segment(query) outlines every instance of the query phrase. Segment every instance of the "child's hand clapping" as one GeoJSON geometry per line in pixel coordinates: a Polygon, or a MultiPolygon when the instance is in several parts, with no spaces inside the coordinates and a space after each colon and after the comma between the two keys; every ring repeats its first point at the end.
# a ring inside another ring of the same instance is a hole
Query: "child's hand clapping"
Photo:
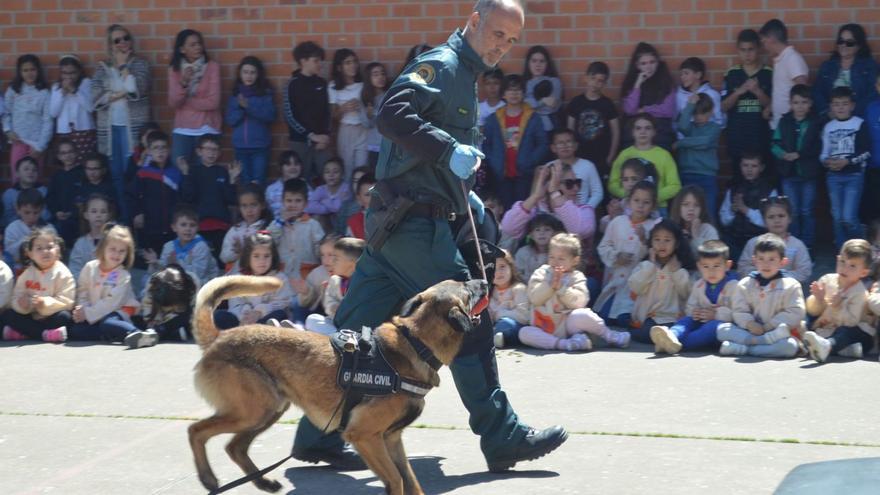
{"type": "Polygon", "coordinates": [[[81,323],[85,321],[85,314],[82,306],[78,304],[74,309],[72,313],[73,319],[75,323],[81,323]]]}
{"type": "Polygon", "coordinates": [[[811,295],[820,300],[825,302],[825,287],[824,283],[821,283],[817,281],[811,282],[810,289],[811,295]]]}
{"type": "Polygon", "coordinates": [[[765,330],[762,325],[761,325],[754,320],[746,325],[746,329],[751,333],[756,336],[760,336],[764,334],[765,330]]]}
{"type": "Polygon", "coordinates": [[[564,275],[564,268],[560,266],[555,266],[557,267],[552,267],[553,271],[553,274],[551,282],[551,286],[554,290],[558,290],[561,286],[562,279],[564,275]]]}
{"type": "Polygon", "coordinates": [[[18,298],[18,305],[23,309],[29,312],[32,308],[31,304],[32,300],[32,296],[28,294],[24,294],[18,298]]]}
{"type": "Polygon", "coordinates": [[[179,156],[176,161],[176,165],[180,170],[183,175],[188,175],[189,171],[189,165],[187,161],[184,156],[179,156]]]}

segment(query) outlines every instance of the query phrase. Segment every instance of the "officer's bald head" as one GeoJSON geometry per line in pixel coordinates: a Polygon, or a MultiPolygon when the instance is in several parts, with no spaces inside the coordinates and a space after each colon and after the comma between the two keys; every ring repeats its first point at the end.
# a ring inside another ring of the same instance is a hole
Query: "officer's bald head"
{"type": "Polygon", "coordinates": [[[524,10],[520,0],[479,0],[475,5],[464,32],[465,38],[488,66],[495,66],[519,38],[524,24],[524,10]]]}

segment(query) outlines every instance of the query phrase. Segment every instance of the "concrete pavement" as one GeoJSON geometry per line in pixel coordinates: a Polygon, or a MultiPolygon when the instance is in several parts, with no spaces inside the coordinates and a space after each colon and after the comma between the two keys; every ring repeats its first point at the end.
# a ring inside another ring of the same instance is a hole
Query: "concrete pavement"
{"type": "MultiPolygon", "coordinates": [[[[655,357],[645,345],[628,350],[601,350],[584,355],[503,350],[498,353],[502,384],[523,420],[539,427],[561,422],[572,433],[570,440],[554,453],[502,475],[486,473],[477,438],[468,431],[467,420],[447,369],[441,372],[442,385],[428,396],[425,412],[403,436],[414,468],[427,493],[481,494],[607,494],[772,493],[788,472],[802,464],[831,460],[880,457],[880,391],[876,358],[854,362],[839,360],[820,366],[805,360],[764,360],[698,355],[655,357]]],[[[59,345],[0,343],[0,350],[0,478],[0,493],[125,494],[177,494],[204,493],[195,475],[185,427],[211,412],[192,389],[191,370],[200,353],[193,344],[161,344],[154,348],[129,351],[118,345],[59,345]]],[[[371,471],[343,473],[290,461],[269,476],[283,481],[286,494],[384,494],[371,471]]],[[[250,452],[258,465],[264,466],[288,455],[298,413],[294,411],[255,441],[250,452]]],[[[225,483],[242,475],[223,451],[225,437],[209,443],[209,455],[216,474],[225,483]]],[[[230,493],[262,493],[249,484],[230,493]]]]}

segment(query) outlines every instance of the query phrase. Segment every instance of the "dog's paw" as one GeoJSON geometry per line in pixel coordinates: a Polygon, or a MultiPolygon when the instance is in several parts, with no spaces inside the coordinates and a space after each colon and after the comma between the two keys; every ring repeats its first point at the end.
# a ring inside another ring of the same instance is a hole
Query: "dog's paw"
{"type": "Polygon", "coordinates": [[[254,481],[255,485],[261,490],[269,492],[275,492],[279,491],[283,487],[281,483],[275,480],[271,480],[266,478],[261,478],[254,481]]]}
{"type": "Polygon", "coordinates": [[[200,474],[199,478],[204,487],[210,491],[216,490],[219,486],[217,478],[211,473],[207,473],[205,474],[200,474]]]}

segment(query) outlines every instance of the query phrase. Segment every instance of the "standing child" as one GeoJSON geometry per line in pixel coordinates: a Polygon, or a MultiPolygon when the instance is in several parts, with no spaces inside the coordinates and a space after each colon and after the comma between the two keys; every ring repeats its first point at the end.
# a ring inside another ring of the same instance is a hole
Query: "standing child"
{"type": "Polygon", "coordinates": [[[242,187],[238,195],[238,204],[241,221],[229,229],[224,237],[219,259],[226,265],[225,272],[235,271],[239,261],[245,241],[257,232],[266,228],[271,219],[261,187],[257,184],[249,183],[242,187]]]}
{"type": "Polygon", "coordinates": [[[60,75],[59,82],[52,85],[50,99],[49,111],[51,116],[55,121],[55,132],[58,137],[64,137],[70,139],[76,147],[78,161],[87,153],[96,152],[97,138],[93,116],[94,108],[91,89],[91,80],[85,76],[84,70],[79,58],[74,55],[68,54],[62,56],[59,62],[60,75]]]}
{"type": "Polygon", "coordinates": [[[678,118],[679,139],[674,145],[678,159],[679,176],[683,185],[696,185],[703,189],[706,197],[709,216],[714,217],[716,212],[718,191],[717,178],[719,168],[718,151],[719,140],[722,128],[713,118],[713,109],[718,107],[706,93],[695,94],[689,97],[678,118]]]}
{"type": "Polygon", "coordinates": [[[534,110],[541,121],[544,131],[548,133],[557,127],[556,114],[563,104],[563,87],[553,60],[548,50],[543,45],[535,45],[530,48],[526,55],[522,78],[525,83],[525,100],[534,110]]]}
{"type": "Polygon", "coordinates": [[[85,203],[82,217],[85,234],[77,239],[70,252],[68,267],[75,279],[78,279],[83,267],[90,261],[95,259],[96,249],[104,235],[104,229],[108,222],[114,220],[115,213],[109,197],[102,195],[96,194],[89,197],[85,203]]]}
{"type": "Polygon", "coordinates": [[[189,176],[189,180],[184,181],[183,197],[197,207],[199,232],[208,243],[214,256],[219,257],[224,236],[231,225],[230,209],[236,202],[235,186],[243,165],[236,160],[228,166],[218,163],[221,153],[220,137],[213,135],[204,135],[198,138],[197,153],[201,164],[191,167],[183,160],[178,160],[178,166],[184,176],[189,176]]]}
{"type": "Polygon", "coordinates": [[[700,247],[706,241],[719,239],[718,232],[712,224],[703,191],[699,186],[684,186],[672,202],[670,216],[671,221],[679,226],[686,240],[692,248],[692,252],[696,255],[700,247]]]}
{"type": "Polygon", "coordinates": [[[773,73],[769,66],[762,64],[760,57],[761,43],[757,32],[752,29],[744,29],[738,34],[736,44],[737,52],[741,61],[726,71],[724,78],[721,107],[727,114],[726,138],[728,155],[734,164],[739,163],[743,153],[748,152],[764,154],[770,134],[767,120],[763,115],[764,109],[769,107],[771,100],[773,73]]]}
{"type": "Polygon", "coordinates": [[[195,211],[185,205],[178,208],[172,216],[171,228],[176,235],[176,239],[166,242],[162,248],[161,255],[157,258],[155,252],[149,249],[145,250],[144,257],[149,264],[149,272],[153,273],[173,263],[179,264],[193,277],[197,285],[202,285],[218,275],[218,266],[211,253],[211,249],[202,236],[198,235],[198,217],[195,211]]]}
{"type": "Polygon", "coordinates": [[[531,347],[571,351],[585,351],[593,348],[588,333],[603,338],[611,345],[625,348],[629,343],[629,334],[610,330],[599,316],[586,307],[590,299],[585,276],[575,268],[579,265],[580,241],[576,236],[563,233],[555,235],[551,241],[547,265],[540,267],[531,277],[528,286],[528,296],[533,308],[530,325],[521,328],[518,335],[521,342],[531,347]]]}
{"type": "Polygon", "coordinates": [[[329,149],[330,143],[331,118],[329,109],[327,81],[319,75],[324,57],[324,49],[310,40],[297,44],[293,51],[293,57],[298,67],[292,74],[284,93],[284,113],[289,132],[291,150],[297,153],[302,160],[304,178],[311,179],[316,176],[320,166],[330,157],[329,149]]]}
{"type": "Polygon", "coordinates": [[[377,128],[376,117],[389,85],[385,66],[379,62],[370,62],[365,69],[368,80],[364,85],[361,97],[368,127],[368,133],[366,141],[366,146],[368,153],[368,158],[367,162],[370,172],[375,172],[378,161],[382,137],[377,128]]]}
{"type": "Polygon", "coordinates": [[[311,215],[319,216],[326,221],[326,225],[332,225],[336,214],[344,202],[352,197],[352,189],[344,179],[345,173],[342,160],[338,158],[330,158],[324,165],[322,171],[323,184],[315,189],[314,194],[311,195],[305,208],[305,212],[311,215]]]}
{"type": "Polygon", "coordinates": [[[797,354],[799,346],[793,335],[797,335],[805,315],[805,306],[800,283],[788,276],[783,269],[787,263],[784,241],[773,233],[761,235],[756,243],[753,262],[757,269],[739,282],[733,297],[733,314],[732,323],[722,323],[717,329],[717,339],[721,341],[720,354],[727,356],[739,356],[778,357],[791,358],[797,354]]]}
{"type": "Polygon", "coordinates": [[[699,245],[697,253],[697,267],[702,277],[693,285],[685,307],[685,316],[677,321],[671,326],[657,325],[650,328],[650,337],[655,346],[655,353],[675,354],[681,351],[702,350],[717,350],[719,345],[716,335],[717,327],[722,323],[732,321],[732,298],[739,279],[730,271],[733,262],[729,258],[729,249],[723,242],[716,240],[709,240],[699,245]]]}
{"type": "Polygon", "coordinates": [[[656,208],[657,200],[657,188],[652,182],[642,181],[633,186],[627,199],[628,214],[618,216],[610,222],[603,238],[597,248],[601,260],[605,266],[603,289],[595,304],[601,317],[607,321],[616,321],[619,326],[628,327],[634,302],[628,283],[629,278],[636,265],[648,255],[647,245],[648,233],[659,220],[652,220],[652,214],[656,208]]]}
{"type": "Polygon", "coordinates": [[[18,278],[13,291],[11,308],[4,312],[2,320],[6,325],[3,331],[3,340],[42,340],[46,342],[63,342],[67,340],[67,328],[72,322],[71,313],[74,303],[76,285],[72,275],[61,261],[62,240],[51,227],[44,227],[33,230],[24,243],[25,255],[28,261],[28,266],[18,278]]]}
{"type": "Polygon", "coordinates": [[[837,258],[837,273],[827,274],[811,284],[810,289],[811,294],[806,303],[807,312],[818,319],[812,324],[812,330],[805,333],[804,340],[811,357],[819,362],[825,362],[830,354],[834,354],[859,359],[873,347],[877,329],[866,321],[867,295],[862,280],[868,275],[871,263],[871,245],[863,239],[850,239],[844,243],[837,258]]]}
{"type": "MultiPolygon", "coordinates": [[[[693,95],[705,94],[712,102],[709,120],[720,127],[724,127],[725,121],[721,106],[721,94],[713,88],[705,78],[706,72],[706,66],[704,61],[697,57],[688,57],[679,66],[679,79],[681,84],[676,95],[676,108],[679,122],[681,118],[681,114],[693,95]]],[[[681,126],[680,121],[676,126],[680,132],[681,126]]],[[[683,136],[679,133],[678,140],[683,136]]]]}
{"type": "Polygon", "coordinates": [[[657,180],[656,171],[652,163],[643,158],[629,158],[622,163],[620,170],[620,181],[623,194],[621,199],[612,196],[606,205],[606,214],[600,219],[599,226],[599,232],[604,233],[610,221],[620,215],[629,214],[628,206],[626,207],[627,199],[634,185],[644,180],[656,184],[657,180]]]}
{"type": "Polygon", "coordinates": [[[358,258],[362,255],[365,245],[365,240],[344,237],[337,240],[333,246],[334,252],[333,271],[323,296],[323,303],[324,314],[310,314],[306,320],[305,329],[327,335],[335,333],[337,329],[333,322],[337,309],[347,291],[350,280],[355,270],[358,258]]]}
{"type": "MultiPolygon", "coordinates": [[[[672,121],[676,115],[676,93],[673,80],[667,65],[661,58],[656,48],[649,43],[639,42],[630,59],[626,75],[621,88],[622,108],[626,117],[637,117],[641,114],[649,114],[652,118],[653,127],[656,131],[656,143],[667,150],[671,150],[671,145],[675,138],[672,121]]],[[[628,145],[632,136],[624,134],[624,146],[628,145]]]]}
{"type": "Polygon", "coordinates": [[[133,238],[128,228],[119,224],[108,229],[96,250],[96,259],[89,261],[84,267],[78,278],[76,294],[76,305],[73,310],[73,324],[69,330],[69,340],[102,340],[112,342],[124,342],[131,348],[149,347],[158,343],[158,335],[154,332],[140,332],[136,326],[131,323],[130,316],[139,305],[134,298],[129,270],[134,262],[135,251],[133,238]]]}
{"type": "Polygon", "coordinates": [[[284,320],[288,317],[287,309],[293,296],[293,292],[286,277],[280,272],[281,262],[279,254],[271,235],[267,232],[261,231],[247,237],[242,248],[240,264],[240,273],[246,275],[275,277],[282,282],[281,288],[258,296],[234,297],[229,300],[229,310],[218,310],[214,312],[214,319],[218,328],[223,329],[233,328],[240,325],[263,324],[271,319],[284,320]]]}
{"type": "MultiPolygon", "coordinates": [[[[787,270],[791,276],[801,283],[806,284],[812,273],[813,265],[809,251],[803,242],[789,232],[789,226],[791,222],[791,205],[786,197],[770,197],[761,203],[761,209],[762,217],[769,232],[778,236],[786,243],[785,256],[789,261],[787,270]]],[[[754,247],[760,237],[755,237],[748,241],[738,261],[737,271],[741,278],[746,276],[755,269],[752,260],[754,253],[754,247]]]]}
{"type": "Polygon", "coordinates": [[[855,100],[852,90],[847,86],[833,88],[831,95],[831,112],[834,119],[824,125],[822,136],[822,151],[819,158],[827,170],[826,178],[830,199],[836,246],[841,247],[846,240],[862,237],[863,233],[858,215],[864,179],[865,166],[871,155],[869,133],[863,119],[853,115],[855,100]]]}
{"type": "MultiPolygon", "coordinates": [[[[285,182],[283,197],[283,208],[279,217],[270,226],[270,230],[278,246],[280,255],[285,264],[284,270],[286,275],[294,279],[301,278],[306,278],[310,271],[318,266],[319,260],[317,253],[317,245],[324,235],[324,231],[320,223],[305,212],[309,194],[306,183],[301,179],[292,179],[285,182]]],[[[341,165],[336,171],[341,174],[341,165]]]]}
{"type": "Polygon", "coordinates": [[[64,240],[66,244],[72,243],[79,231],[79,222],[73,192],[79,188],[84,178],[83,167],[79,165],[77,152],[72,141],[66,138],[60,138],[55,145],[57,170],[50,180],[46,196],[48,210],[51,217],[51,221],[64,240]]]}
{"type": "Polygon", "coordinates": [[[238,76],[228,102],[225,117],[226,123],[233,128],[232,142],[235,149],[235,159],[242,164],[241,178],[242,184],[256,182],[261,186],[265,185],[271,139],[270,126],[275,121],[276,115],[272,87],[266,75],[266,71],[261,60],[254,56],[246,56],[240,62],[236,72],[238,76]]]}
{"type": "Polygon", "coordinates": [[[665,209],[668,201],[673,198],[681,188],[681,184],[676,163],[669,151],[655,144],[656,130],[655,120],[650,114],[639,114],[631,119],[631,134],[633,138],[633,145],[621,151],[613,163],[608,182],[608,190],[614,197],[623,198],[623,189],[620,172],[623,162],[631,158],[642,158],[650,162],[654,167],[656,172],[658,193],[658,204],[661,210],[665,209]]]}
{"type": "MultiPolygon", "coordinates": [[[[525,230],[527,234],[525,244],[516,251],[515,258],[515,266],[519,275],[523,280],[528,279],[537,268],[547,263],[547,259],[550,240],[556,234],[565,232],[564,226],[558,218],[548,213],[538,213],[529,220],[525,230]]],[[[512,213],[508,212],[505,218],[512,213]]]]}
{"type": "Polygon", "coordinates": [[[281,176],[266,188],[265,196],[272,218],[279,218],[282,207],[282,200],[284,183],[288,180],[293,179],[303,179],[303,165],[299,155],[294,151],[285,151],[280,154],[279,166],[281,170],[281,176]]]}
{"type": "Polygon", "coordinates": [[[574,132],[577,139],[577,156],[593,163],[602,177],[607,177],[610,165],[613,161],[619,147],[621,135],[620,118],[613,102],[602,92],[610,76],[610,68],[603,62],[592,62],[587,68],[584,79],[585,91],[571,100],[566,108],[568,129],[574,132]]]}
{"type": "Polygon", "coordinates": [[[746,242],[752,238],[766,232],[763,218],[760,212],[760,206],[763,199],[777,195],[772,183],[764,174],[764,162],[760,155],[752,153],[744,153],[739,164],[741,179],[734,178],[725,196],[719,211],[719,216],[722,227],[722,237],[726,244],[730,247],[732,259],[738,259],[746,242]]]}
{"type": "Polygon", "coordinates": [[[530,323],[531,313],[527,288],[516,270],[514,260],[511,254],[505,250],[503,257],[496,258],[493,282],[493,288],[488,307],[493,324],[494,344],[497,349],[515,347],[520,344],[518,335],[521,328],[530,323]]]}
{"type": "Polygon", "coordinates": [[[19,218],[6,226],[4,233],[4,254],[14,261],[16,265],[26,260],[26,255],[21,252],[21,245],[28,240],[35,229],[42,227],[55,234],[54,228],[50,225],[46,225],[43,219],[45,210],[45,201],[43,195],[36,189],[31,188],[21,192],[16,199],[16,212],[19,218]]]}
{"type": "Polygon", "coordinates": [[[483,73],[482,78],[482,90],[486,98],[479,102],[479,109],[478,123],[481,133],[484,128],[486,119],[494,114],[498,110],[504,107],[506,103],[502,98],[501,88],[504,78],[504,74],[502,70],[497,67],[483,73]]]}
{"type": "MultiPolygon", "coordinates": [[[[47,191],[46,187],[39,184],[39,165],[36,159],[30,156],[24,156],[15,163],[14,169],[17,173],[18,179],[11,188],[5,190],[2,197],[3,207],[3,225],[8,226],[16,220],[17,197],[24,191],[32,189],[40,193],[43,198],[47,196],[47,191]]],[[[41,218],[45,220],[49,219],[49,211],[41,213],[41,218]]]]}
{"type": "Polygon", "coordinates": [[[332,120],[336,123],[337,143],[337,151],[344,167],[343,180],[350,181],[354,168],[366,165],[368,160],[367,140],[368,132],[368,123],[365,119],[366,115],[363,109],[362,96],[364,85],[358,59],[354,51],[343,47],[334,53],[331,75],[332,80],[328,89],[329,100],[332,120]]]}
{"type": "Polygon", "coordinates": [[[484,128],[485,140],[482,146],[488,166],[493,176],[491,181],[505,208],[509,208],[515,202],[528,196],[535,168],[543,161],[548,151],[547,132],[545,132],[539,119],[530,105],[523,100],[525,82],[519,75],[507,75],[504,80],[502,91],[507,104],[486,120],[484,128]]]}
{"type": "Polygon", "coordinates": [[[819,159],[821,148],[822,119],[811,112],[812,104],[809,86],[796,84],[791,91],[790,103],[791,111],[782,116],[774,132],[771,151],[776,159],[777,171],[781,177],[783,193],[788,197],[792,207],[792,233],[801,238],[808,247],[812,247],[815,236],[815,220],[814,216],[817,182],[822,166],[819,159]]]}
{"type": "MultiPolygon", "coordinates": [[[[22,157],[29,156],[38,161],[47,148],[52,137],[53,131],[52,118],[50,112],[50,94],[40,60],[37,56],[30,54],[19,56],[16,62],[16,74],[5,93],[5,112],[2,117],[3,130],[11,145],[10,158],[9,163],[17,164],[22,157]]],[[[15,183],[17,170],[12,169],[11,179],[15,183]]]]}
{"type": "Polygon", "coordinates": [[[691,288],[691,282],[689,272],[694,266],[691,248],[685,240],[680,228],[670,220],[663,219],[652,228],[649,239],[648,259],[643,261],[636,266],[628,280],[628,285],[635,297],[629,332],[634,340],[644,343],[651,343],[650,330],[656,325],[671,325],[684,315],[685,304],[691,288]]]}

